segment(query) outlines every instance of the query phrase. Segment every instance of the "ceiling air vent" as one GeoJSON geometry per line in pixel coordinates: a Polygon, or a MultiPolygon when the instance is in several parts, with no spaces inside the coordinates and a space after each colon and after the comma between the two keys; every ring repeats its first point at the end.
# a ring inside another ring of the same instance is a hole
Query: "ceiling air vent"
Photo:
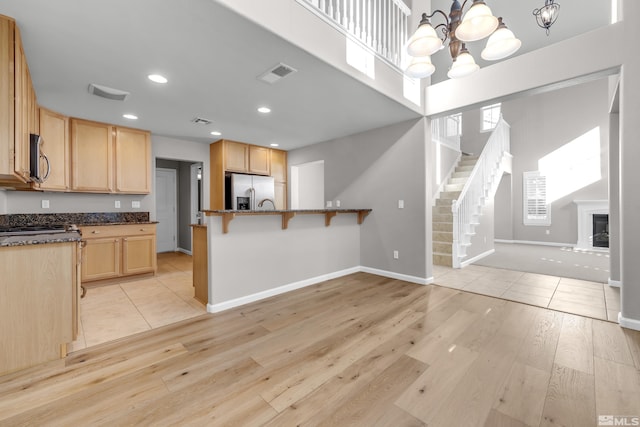
{"type": "Polygon", "coordinates": [[[130,93],[129,92],[91,83],[88,88],[90,94],[98,96],[108,99],[120,101],[124,101],[130,93]]]}
{"type": "Polygon", "coordinates": [[[191,120],[192,123],[197,124],[204,125],[208,125],[212,123],[212,121],[204,118],[198,117],[196,117],[191,120]]]}
{"type": "Polygon", "coordinates": [[[267,83],[272,84],[276,82],[290,74],[296,72],[297,70],[285,64],[281,63],[271,68],[257,78],[262,81],[267,83]]]}

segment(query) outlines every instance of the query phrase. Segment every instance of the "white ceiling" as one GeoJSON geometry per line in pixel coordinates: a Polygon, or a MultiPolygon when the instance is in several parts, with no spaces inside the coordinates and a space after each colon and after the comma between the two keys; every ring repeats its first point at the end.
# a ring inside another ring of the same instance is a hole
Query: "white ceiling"
{"type": "MultiPolygon", "coordinates": [[[[287,150],[419,117],[414,112],[211,0],[1,0],[0,13],[15,18],[20,28],[39,104],[67,115],[150,130],[155,134],[208,143],[219,138],[208,133],[219,129],[225,138],[261,145],[276,143],[287,150]],[[91,82],[131,92],[131,96],[124,102],[107,100],[88,94],[87,87],[91,82]],[[280,62],[284,62],[299,71],[273,85],[258,81],[256,77],[280,62]],[[170,80],[163,86],[148,81],[146,75],[159,72],[170,80]],[[190,122],[195,116],[213,120],[212,125],[197,125],[190,122]],[[262,116],[256,110],[259,105],[268,105],[274,112],[262,116]],[[135,113],[140,119],[133,122],[121,117],[125,113],[135,113]]],[[[524,43],[520,54],[609,23],[610,1],[587,2],[578,0],[557,0],[561,5],[560,16],[549,37],[536,25],[531,10],[544,4],[544,0],[492,0],[487,2],[524,43]]],[[[438,69],[432,81],[442,81],[450,62],[447,52],[440,52],[432,58],[438,69]]],[[[451,0],[432,0],[433,7],[449,11],[451,0]]],[[[482,45],[469,47],[478,61],[482,45]]]]}
{"type": "Polygon", "coordinates": [[[277,143],[286,150],[367,130],[418,117],[416,113],[210,0],[1,0],[0,13],[15,18],[20,28],[39,104],[67,115],[150,130],[156,134],[207,143],[220,138],[209,135],[211,130],[220,130],[225,138],[262,145],[277,143]],[[255,78],[279,62],[284,62],[299,71],[272,85],[259,81],[255,78]],[[108,100],[89,94],[87,88],[91,82],[131,92],[130,98],[123,102],[108,100]],[[146,75],[159,72],[170,80],[163,86],[148,81],[146,75]],[[212,125],[197,125],[190,122],[196,116],[212,120],[212,125]],[[262,115],[256,111],[261,104],[272,108],[272,114],[262,115]],[[123,113],[133,113],[140,118],[134,122],[122,118],[123,113]]]}

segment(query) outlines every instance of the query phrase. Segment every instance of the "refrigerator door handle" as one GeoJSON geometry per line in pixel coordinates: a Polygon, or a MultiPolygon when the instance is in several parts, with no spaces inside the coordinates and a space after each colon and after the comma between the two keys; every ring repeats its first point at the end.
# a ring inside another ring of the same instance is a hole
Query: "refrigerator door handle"
{"type": "Polygon", "coordinates": [[[255,190],[252,186],[250,189],[250,204],[251,210],[255,210],[256,209],[255,202],[256,204],[255,197],[255,190]]]}

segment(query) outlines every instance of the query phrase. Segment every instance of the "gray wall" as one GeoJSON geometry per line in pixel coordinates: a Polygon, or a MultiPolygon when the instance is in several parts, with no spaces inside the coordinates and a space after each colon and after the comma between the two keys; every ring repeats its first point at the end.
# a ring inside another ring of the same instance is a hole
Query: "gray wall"
{"type": "MultiPolygon", "coordinates": [[[[497,220],[495,226],[496,238],[512,240],[575,244],[577,240],[577,209],[574,200],[607,200],[608,196],[609,130],[608,99],[608,79],[594,81],[541,94],[502,102],[502,114],[511,127],[511,151],[513,155],[513,173],[511,177],[511,191],[499,187],[495,200],[497,220]],[[601,179],[596,182],[554,201],[551,208],[551,227],[523,225],[522,172],[538,170],[538,160],[597,126],[600,126],[601,166],[601,179]],[[504,211],[512,211],[512,221],[504,220],[504,211]]],[[[479,154],[489,135],[485,133],[479,133],[481,111],[477,109],[463,114],[463,127],[462,150],[479,154]]]]}
{"type": "MultiPolygon", "coordinates": [[[[431,196],[436,197],[439,187],[447,180],[450,170],[456,165],[461,152],[446,145],[434,141],[431,145],[432,159],[440,164],[439,169],[435,167],[430,168],[431,172],[432,186],[431,196]],[[440,159],[437,158],[437,149],[438,145],[440,150],[440,159]]],[[[435,204],[435,198],[431,201],[435,204]]]]}
{"type": "Polygon", "coordinates": [[[513,233],[513,223],[514,219],[513,214],[512,174],[503,174],[494,199],[494,219],[495,223],[494,234],[495,239],[504,240],[514,240],[513,233]]]}
{"type": "Polygon", "coordinates": [[[373,212],[365,219],[361,229],[361,266],[423,278],[431,277],[431,263],[427,261],[427,231],[426,224],[431,222],[431,211],[426,209],[428,184],[425,163],[429,160],[425,151],[425,120],[418,119],[290,151],[287,157],[290,166],[324,159],[325,167],[325,200],[340,200],[342,208],[372,208],[373,212]],[[404,200],[405,209],[398,209],[398,200],[404,200]],[[393,260],[393,250],[399,251],[399,260],[393,260]]]}

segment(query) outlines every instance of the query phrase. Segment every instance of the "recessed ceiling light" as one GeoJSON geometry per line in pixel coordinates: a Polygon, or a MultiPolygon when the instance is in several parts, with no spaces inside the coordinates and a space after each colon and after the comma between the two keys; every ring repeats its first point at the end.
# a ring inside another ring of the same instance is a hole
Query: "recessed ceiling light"
{"type": "Polygon", "coordinates": [[[280,145],[276,143],[271,143],[270,146],[274,147],[278,147],[280,145]]]}
{"type": "Polygon", "coordinates": [[[259,107],[258,110],[258,112],[266,114],[266,113],[270,113],[271,111],[271,109],[267,107],[259,107]]]}
{"type": "Polygon", "coordinates": [[[221,132],[217,131],[216,131],[209,132],[212,134],[210,135],[219,136],[221,135],[221,132]]]}
{"type": "Polygon", "coordinates": [[[164,76],[157,74],[150,74],[152,75],[148,75],[148,79],[156,83],[164,84],[168,82],[168,81],[164,76]]]}
{"type": "Polygon", "coordinates": [[[124,114],[123,117],[130,120],[136,120],[139,118],[135,115],[131,114],[124,114]]]}

